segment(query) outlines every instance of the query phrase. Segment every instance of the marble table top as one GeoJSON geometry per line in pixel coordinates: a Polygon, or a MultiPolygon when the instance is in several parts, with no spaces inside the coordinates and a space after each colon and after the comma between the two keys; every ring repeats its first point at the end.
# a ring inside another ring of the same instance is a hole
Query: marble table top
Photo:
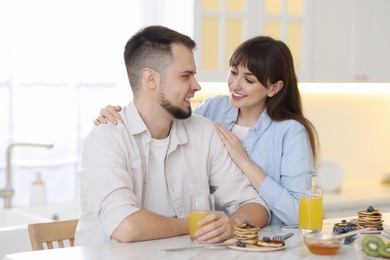
{"type": "MultiPolygon", "coordinates": [[[[359,243],[365,235],[361,235],[355,243],[351,245],[344,245],[336,256],[320,256],[312,254],[304,244],[300,230],[296,228],[290,229],[284,229],[278,226],[269,226],[260,230],[259,236],[271,236],[275,234],[284,234],[292,231],[295,235],[286,240],[286,248],[278,251],[264,252],[252,252],[240,251],[224,247],[219,247],[211,249],[197,249],[175,252],[165,252],[164,249],[184,247],[200,246],[198,244],[191,242],[188,236],[183,236],[142,242],[117,244],[110,244],[91,246],[84,246],[68,248],[45,250],[25,252],[6,255],[4,260],[47,259],[70,259],[74,260],[83,259],[101,259],[99,260],[111,259],[200,259],[204,260],[209,259],[219,259],[223,260],[232,259],[298,259],[337,259],[359,259],[364,257],[359,250],[359,243]]],[[[324,219],[323,232],[331,231],[334,223],[338,222],[342,219],[324,219]]],[[[382,214],[386,224],[390,222],[390,212],[382,214]]]]}

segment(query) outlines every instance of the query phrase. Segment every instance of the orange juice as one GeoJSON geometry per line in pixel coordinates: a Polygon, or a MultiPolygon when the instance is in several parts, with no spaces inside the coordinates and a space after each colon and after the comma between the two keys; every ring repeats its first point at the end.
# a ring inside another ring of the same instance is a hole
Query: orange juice
{"type": "Polygon", "coordinates": [[[308,197],[304,196],[299,198],[299,225],[300,229],[304,232],[313,232],[322,230],[323,212],[323,204],[322,197],[313,196],[315,197],[308,197]]]}
{"type": "Polygon", "coordinates": [[[198,226],[198,222],[205,217],[210,213],[210,211],[200,210],[192,210],[191,212],[190,210],[190,215],[189,219],[190,225],[189,230],[190,228],[190,236],[191,240],[196,240],[195,233],[196,231],[204,226],[198,226]]]}

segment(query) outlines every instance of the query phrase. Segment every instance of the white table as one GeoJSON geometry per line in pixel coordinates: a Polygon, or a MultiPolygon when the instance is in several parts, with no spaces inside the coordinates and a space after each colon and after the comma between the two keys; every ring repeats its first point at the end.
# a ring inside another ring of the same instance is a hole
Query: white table
{"type": "MultiPolygon", "coordinates": [[[[296,259],[341,259],[358,259],[362,257],[354,245],[344,245],[337,256],[319,256],[311,254],[303,243],[302,236],[298,229],[282,230],[280,227],[272,226],[264,228],[260,232],[260,236],[278,233],[294,232],[294,236],[286,240],[287,248],[279,251],[267,252],[246,252],[229,249],[222,247],[219,249],[195,250],[176,252],[162,252],[162,249],[192,246],[197,245],[191,242],[188,236],[183,236],[165,239],[156,240],[124,244],[110,244],[95,246],[86,246],[58,249],[35,251],[25,252],[6,255],[3,260],[58,259],[74,260],[83,259],[99,260],[112,259],[118,260],[125,259],[200,259],[204,260],[209,259],[218,259],[222,260],[235,259],[289,259],[287,260],[296,259]]],[[[324,221],[324,231],[328,231],[332,229],[334,223],[338,222],[342,219],[329,219],[324,221]]],[[[390,212],[382,215],[386,225],[390,222],[390,212]]],[[[344,218],[348,220],[352,218],[344,218]]]]}

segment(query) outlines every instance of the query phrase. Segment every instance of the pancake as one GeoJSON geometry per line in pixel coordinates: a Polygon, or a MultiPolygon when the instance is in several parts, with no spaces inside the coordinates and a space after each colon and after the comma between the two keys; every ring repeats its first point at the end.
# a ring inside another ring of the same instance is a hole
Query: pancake
{"type": "Polygon", "coordinates": [[[260,239],[257,241],[257,245],[263,247],[277,248],[281,247],[285,245],[285,242],[283,241],[275,240],[271,240],[267,242],[261,239],[260,239]]]}
{"type": "Polygon", "coordinates": [[[364,227],[369,227],[371,231],[372,230],[378,230],[378,226],[379,227],[383,225],[382,215],[378,209],[374,209],[371,205],[367,210],[361,210],[357,212],[358,216],[358,222],[359,226],[364,227]]]}
{"type": "Polygon", "coordinates": [[[236,224],[234,227],[234,235],[235,239],[239,240],[247,244],[251,244],[254,245],[257,243],[258,239],[258,233],[260,229],[260,228],[250,224],[248,221],[245,221],[240,224],[236,224]]]}

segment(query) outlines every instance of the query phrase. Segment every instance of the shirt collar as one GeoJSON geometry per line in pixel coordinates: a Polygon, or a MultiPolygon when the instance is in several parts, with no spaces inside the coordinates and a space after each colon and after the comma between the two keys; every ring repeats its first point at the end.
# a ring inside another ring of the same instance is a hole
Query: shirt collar
{"type": "MultiPolygon", "coordinates": [[[[136,106],[133,100],[131,100],[128,105],[124,108],[124,112],[126,120],[126,126],[130,134],[134,135],[146,132],[150,133],[148,129],[140,115],[136,106]]],[[[188,135],[186,130],[185,121],[190,119],[183,119],[185,120],[177,119],[173,119],[172,126],[170,131],[171,139],[171,143],[175,146],[182,144],[188,143],[188,135]]]]}
{"type": "MultiPolygon", "coordinates": [[[[263,132],[268,128],[272,121],[267,112],[267,109],[264,109],[258,120],[254,126],[249,129],[258,133],[263,132]]],[[[239,109],[234,107],[233,106],[227,116],[226,121],[225,119],[224,126],[227,128],[231,131],[233,127],[237,120],[239,109]]]]}
{"type": "Polygon", "coordinates": [[[125,115],[126,121],[125,123],[128,130],[131,135],[135,135],[146,131],[149,131],[141,117],[139,113],[133,100],[132,99],[126,107],[125,107],[123,112],[125,115]]]}
{"type": "Polygon", "coordinates": [[[257,132],[259,134],[263,133],[269,126],[271,124],[272,120],[269,116],[266,109],[264,109],[264,110],[260,116],[258,121],[257,122],[250,130],[257,132]]]}
{"type": "Polygon", "coordinates": [[[229,113],[228,112],[227,116],[226,120],[225,120],[223,125],[228,129],[231,131],[237,120],[238,116],[239,109],[234,107],[231,107],[229,113]]]}

